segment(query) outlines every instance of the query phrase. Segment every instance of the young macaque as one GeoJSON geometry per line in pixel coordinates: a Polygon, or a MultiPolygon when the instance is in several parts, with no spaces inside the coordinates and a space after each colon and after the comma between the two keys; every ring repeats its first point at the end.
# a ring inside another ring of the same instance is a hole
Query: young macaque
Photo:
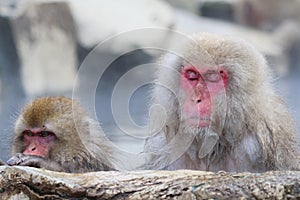
{"type": "Polygon", "coordinates": [[[152,91],[153,105],[161,105],[166,110],[165,115],[159,110],[153,111],[152,116],[154,120],[151,126],[153,130],[161,130],[158,134],[148,139],[145,146],[145,152],[151,153],[150,160],[147,167],[151,169],[190,169],[210,171],[217,171],[221,170],[233,172],[261,172],[269,170],[299,170],[300,159],[296,139],[294,123],[283,101],[274,91],[271,84],[272,75],[264,57],[251,45],[240,39],[230,37],[218,36],[205,33],[193,36],[191,41],[182,46],[179,56],[169,53],[164,56],[157,71],[157,82],[152,91]]]}
{"type": "Polygon", "coordinates": [[[49,170],[75,173],[104,170],[113,170],[112,159],[112,150],[103,132],[95,131],[95,124],[88,116],[79,104],[71,99],[64,97],[44,97],[35,99],[31,104],[27,104],[15,124],[12,154],[14,156],[7,161],[8,165],[28,166],[47,169],[49,170]]]}

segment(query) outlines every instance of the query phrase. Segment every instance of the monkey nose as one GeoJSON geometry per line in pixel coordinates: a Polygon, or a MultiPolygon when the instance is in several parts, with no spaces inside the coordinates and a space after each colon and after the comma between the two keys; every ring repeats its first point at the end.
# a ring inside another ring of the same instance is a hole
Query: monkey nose
{"type": "Polygon", "coordinates": [[[194,97],[192,98],[192,102],[197,104],[200,103],[202,102],[200,101],[202,101],[200,96],[196,97],[194,97]]]}
{"type": "Polygon", "coordinates": [[[31,143],[25,150],[23,153],[25,154],[29,154],[30,155],[37,151],[37,146],[35,144],[31,143]]]}

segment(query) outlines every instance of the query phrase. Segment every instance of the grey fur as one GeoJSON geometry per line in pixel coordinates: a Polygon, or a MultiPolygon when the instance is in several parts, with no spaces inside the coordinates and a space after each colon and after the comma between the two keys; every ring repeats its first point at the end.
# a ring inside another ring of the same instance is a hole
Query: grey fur
{"type": "Polygon", "coordinates": [[[155,85],[152,92],[152,103],[161,105],[165,108],[167,115],[163,130],[159,131],[158,127],[163,120],[159,112],[153,113],[152,119],[156,119],[150,126],[159,133],[146,141],[145,152],[152,154],[146,167],[152,169],[192,169],[214,171],[221,170],[239,172],[245,171],[258,172],[270,170],[299,170],[299,150],[297,144],[294,122],[281,98],[277,95],[272,87],[272,73],[263,56],[252,46],[243,40],[231,37],[218,36],[205,33],[193,36],[189,44],[183,45],[182,57],[174,59],[167,59],[172,54],[167,54],[161,59],[160,66],[157,70],[157,82],[164,86],[155,85]],[[190,63],[195,66],[224,66],[229,74],[228,86],[222,95],[212,101],[214,106],[210,130],[192,130],[184,124],[184,120],[180,115],[181,96],[179,89],[179,74],[170,74],[170,68],[174,69],[179,73],[181,66],[186,63],[190,63]],[[210,132],[217,134],[216,141],[210,141],[213,147],[206,146],[205,135],[210,132]],[[212,149],[212,151],[202,154],[201,149],[212,149]],[[174,138],[178,138],[177,142],[169,142],[174,138]],[[185,150],[180,144],[188,145],[185,150]]]}

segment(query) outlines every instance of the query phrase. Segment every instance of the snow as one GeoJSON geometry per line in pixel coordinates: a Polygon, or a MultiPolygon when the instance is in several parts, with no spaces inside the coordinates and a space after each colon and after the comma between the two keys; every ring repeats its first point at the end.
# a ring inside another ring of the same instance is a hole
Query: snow
{"type": "MultiPolygon", "coordinates": [[[[136,0],[118,1],[96,0],[91,0],[79,1],[69,0],[70,6],[73,13],[78,30],[77,29],[80,44],[85,47],[92,47],[116,34],[118,34],[140,28],[152,27],[163,28],[171,27],[174,22],[174,18],[173,11],[169,5],[159,0],[136,0]]],[[[139,39],[135,37],[126,39],[128,40],[121,45],[116,45],[116,48],[120,48],[120,46],[138,44],[140,40],[144,40],[142,35],[139,39]]],[[[146,38],[150,44],[152,42],[148,40],[161,40],[164,38],[156,38],[156,36],[152,36],[152,38],[146,38]]],[[[120,51],[117,49],[113,49],[113,51],[120,51]]]]}

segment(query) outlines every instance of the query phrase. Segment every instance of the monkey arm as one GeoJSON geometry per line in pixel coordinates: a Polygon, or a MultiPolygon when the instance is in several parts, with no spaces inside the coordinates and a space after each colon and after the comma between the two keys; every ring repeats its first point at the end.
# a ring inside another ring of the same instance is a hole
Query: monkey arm
{"type": "Polygon", "coordinates": [[[43,168],[48,170],[57,171],[64,171],[62,167],[57,163],[53,161],[49,160],[39,156],[29,155],[25,155],[21,153],[18,153],[7,161],[7,164],[11,166],[17,165],[22,166],[27,166],[39,168],[43,168]]]}

